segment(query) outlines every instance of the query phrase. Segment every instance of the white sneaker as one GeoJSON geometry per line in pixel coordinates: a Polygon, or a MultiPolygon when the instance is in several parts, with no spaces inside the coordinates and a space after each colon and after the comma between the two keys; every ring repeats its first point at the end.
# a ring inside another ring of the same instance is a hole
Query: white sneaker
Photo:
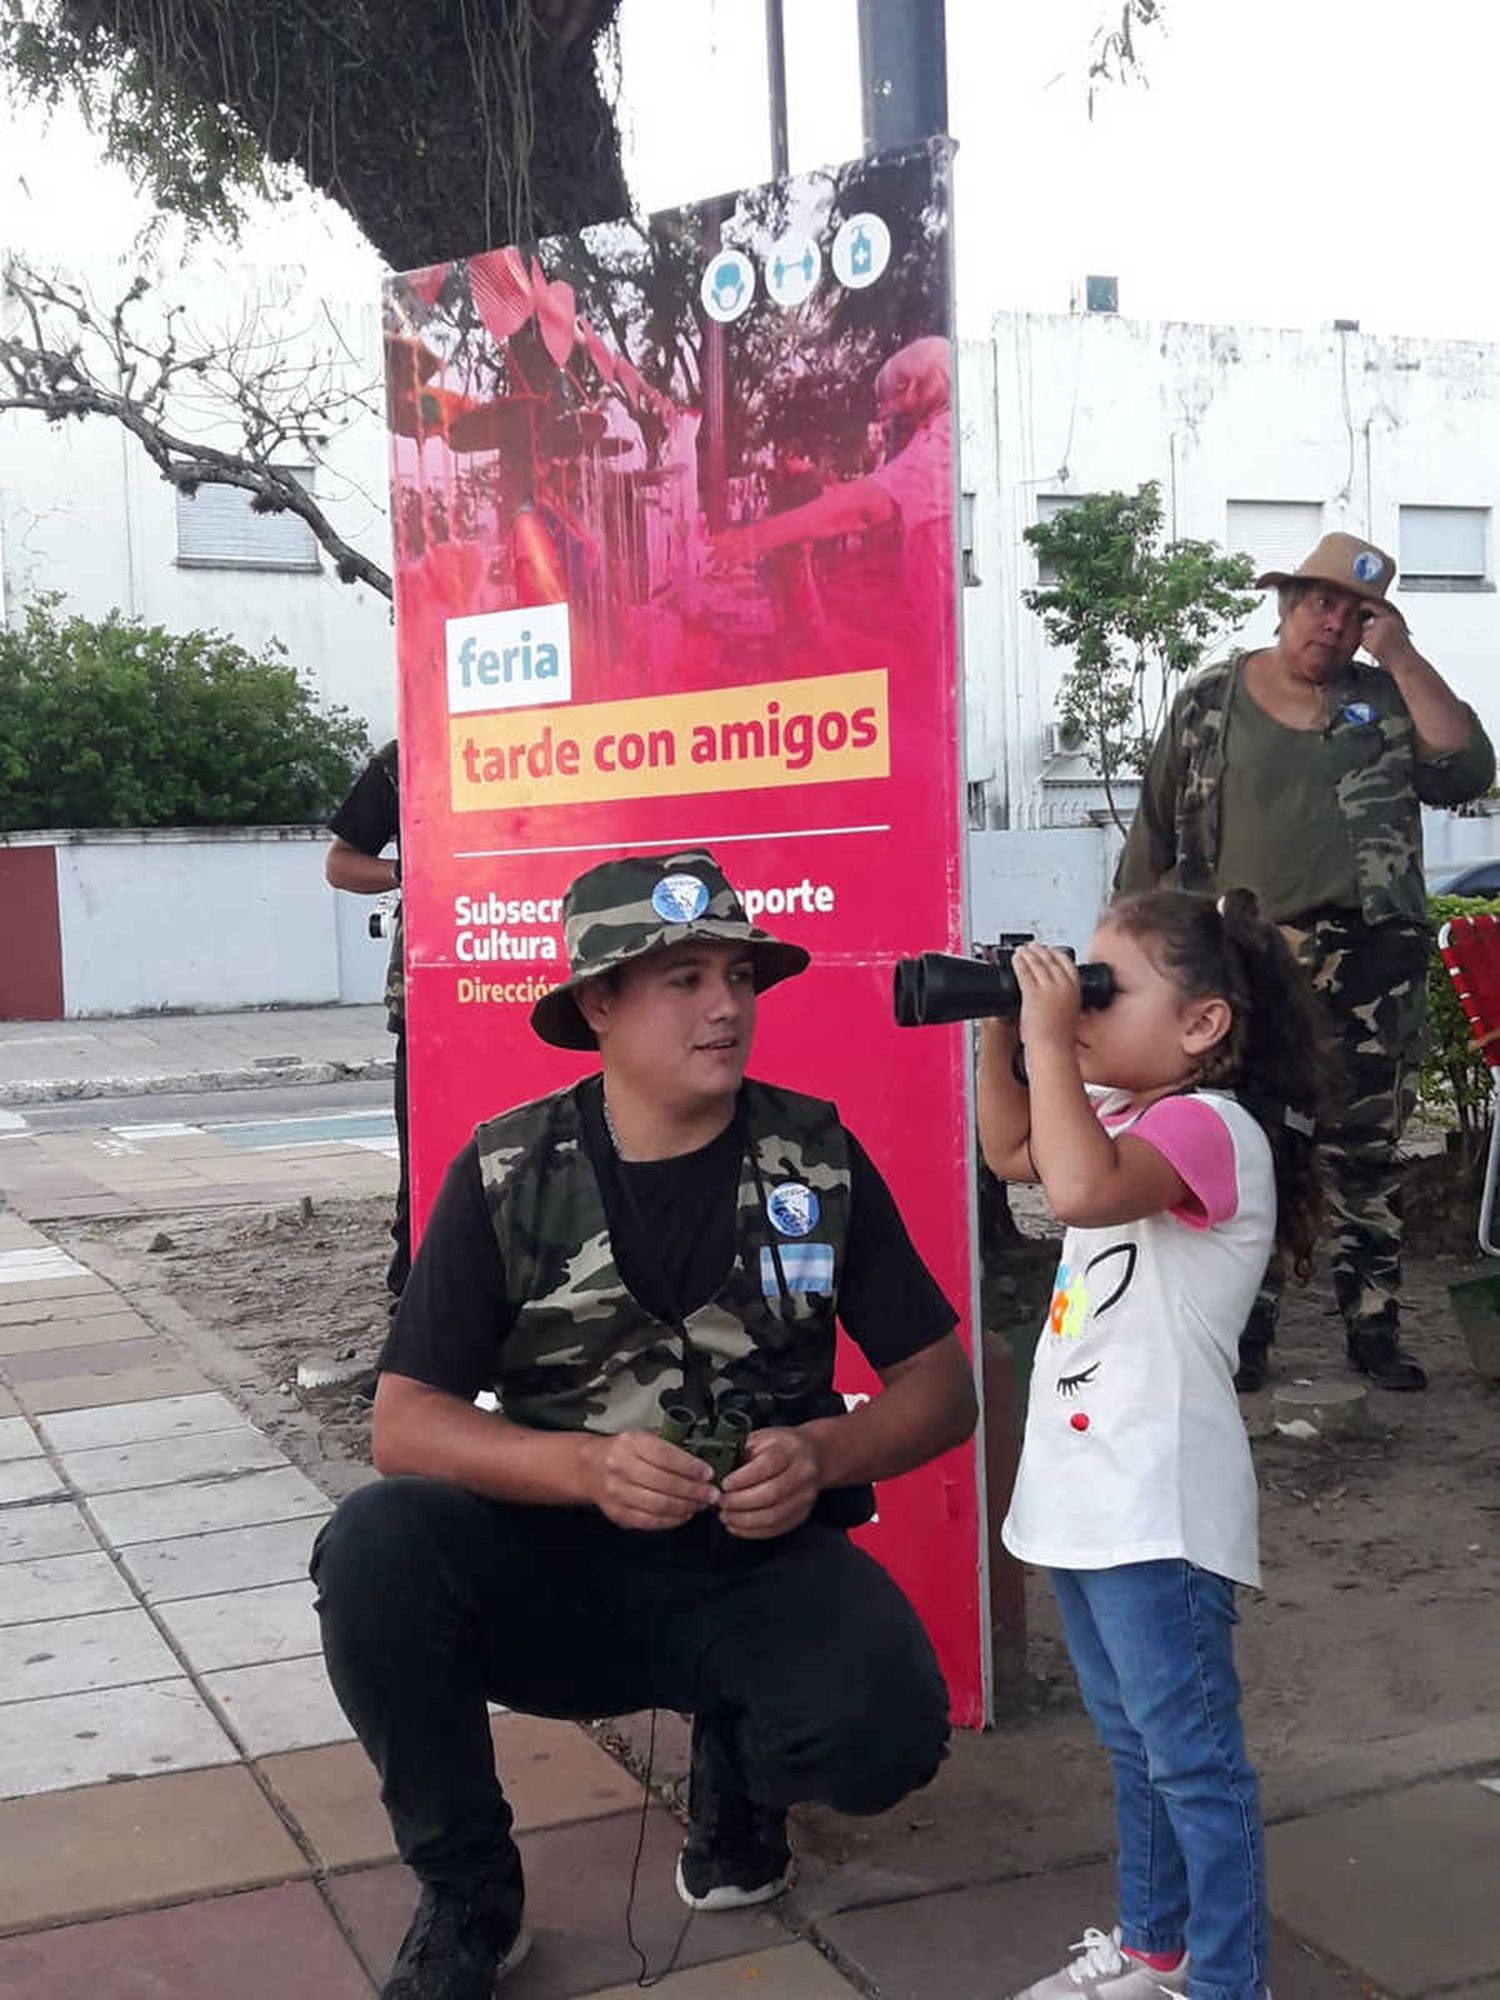
{"type": "Polygon", "coordinates": [[[1013,1996],[1013,2000],[1158,2000],[1161,1995],[1186,1995],[1188,1984],[1188,1964],[1186,1956],[1172,1972],[1159,1972],[1122,1953],[1118,1928],[1108,1935],[1091,1926],[1071,1949],[1076,1955],[1070,1964],[1013,1996]]]}

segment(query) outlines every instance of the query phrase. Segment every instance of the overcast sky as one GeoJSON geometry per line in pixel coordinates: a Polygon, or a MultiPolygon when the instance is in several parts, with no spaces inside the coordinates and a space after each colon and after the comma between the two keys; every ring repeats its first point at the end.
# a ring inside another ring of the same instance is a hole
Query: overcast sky
{"type": "MultiPolygon", "coordinates": [[[[1500,287],[1494,248],[1500,151],[1493,98],[1500,61],[1500,4],[1473,0],[1164,0],[1165,24],[1141,38],[1144,82],[1104,89],[1088,122],[1084,82],[1092,31],[1116,14],[1119,0],[947,0],[951,127],[959,142],[957,243],[960,327],[977,334],[999,306],[1066,311],[1088,271],[1118,276],[1122,311],[1133,316],[1317,327],[1346,316],[1370,330],[1500,340],[1500,287]]],[[[625,0],[621,19],[622,115],[631,185],[642,208],[665,207],[763,179],[769,171],[762,0],[625,0]]],[[[144,218],[118,171],[102,166],[86,134],[64,115],[44,138],[35,118],[0,128],[0,243],[62,258],[123,248],[144,218]]],[[[856,0],[786,0],[793,169],[848,158],[860,148],[856,0]]],[[[245,252],[259,261],[308,261],[334,290],[373,290],[372,264],[341,217],[307,202],[251,231],[245,252]]]]}

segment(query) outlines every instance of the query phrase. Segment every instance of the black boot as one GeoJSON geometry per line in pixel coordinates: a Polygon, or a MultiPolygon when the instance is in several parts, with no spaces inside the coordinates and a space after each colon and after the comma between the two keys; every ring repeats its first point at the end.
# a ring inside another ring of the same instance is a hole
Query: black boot
{"type": "Polygon", "coordinates": [[[1265,1388],[1269,1371],[1269,1347],[1266,1342],[1252,1339],[1246,1334],[1240,1338],[1238,1354],[1239,1363],[1234,1379],[1234,1387],[1239,1394],[1253,1393],[1265,1388]]]}
{"type": "Polygon", "coordinates": [[[1351,1365],[1369,1377],[1376,1385],[1388,1390],[1408,1392],[1422,1391],[1428,1386],[1425,1372],[1417,1359],[1400,1346],[1394,1328],[1378,1325],[1367,1330],[1350,1330],[1348,1337],[1348,1354],[1351,1365]]]}
{"type": "Polygon", "coordinates": [[[518,1894],[513,1890],[494,1883],[462,1887],[426,1886],[386,1983],[381,1987],[381,2000],[491,2000],[496,1980],[519,1965],[532,1942],[520,1913],[518,1894]]]}
{"type": "Polygon", "coordinates": [[[715,1718],[694,1716],[688,1830],[678,1861],[675,1881],[680,1898],[694,1909],[709,1911],[746,1908],[769,1900],[787,1888],[792,1875],[784,1811],[758,1806],[748,1796],[726,1724],[715,1718]]]}

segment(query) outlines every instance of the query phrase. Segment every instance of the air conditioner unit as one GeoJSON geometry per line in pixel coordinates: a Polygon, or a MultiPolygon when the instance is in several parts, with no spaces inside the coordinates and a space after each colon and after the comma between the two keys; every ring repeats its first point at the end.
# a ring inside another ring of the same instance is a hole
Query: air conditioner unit
{"type": "Polygon", "coordinates": [[[1052,721],[1043,726],[1043,758],[1051,759],[1078,754],[1085,748],[1083,734],[1074,724],[1052,721]]]}

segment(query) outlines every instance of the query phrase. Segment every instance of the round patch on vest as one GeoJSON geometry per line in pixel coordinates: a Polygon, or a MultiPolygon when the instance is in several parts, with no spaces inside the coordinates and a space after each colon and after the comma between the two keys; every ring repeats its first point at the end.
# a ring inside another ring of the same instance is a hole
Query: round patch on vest
{"type": "Polygon", "coordinates": [[[804,1183],[789,1181],[777,1185],[767,1196],[767,1211],[774,1228],[782,1235],[794,1238],[805,1237],[816,1227],[820,1218],[820,1204],[816,1193],[804,1183]]]}
{"type": "Polygon", "coordinates": [[[1380,577],[1384,566],[1380,558],[1371,550],[1363,550],[1354,558],[1352,566],[1354,576],[1361,582],[1372,583],[1380,577]]]}
{"type": "Polygon", "coordinates": [[[710,894],[707,885],[694,875],[682,873],[663,877],[652,890],[651,903],[653,910],[664,922],[689,923],[702,916],[709,904],[710,894]]]}
{"type": "Polygon", "coordinates": [[[1344,719],[1352,724],[1367,725],[1375,721],[1375,709],[1371,704],[1363,701],[1356,701],[1346,705],[1343,711],[1344,719]]]}

